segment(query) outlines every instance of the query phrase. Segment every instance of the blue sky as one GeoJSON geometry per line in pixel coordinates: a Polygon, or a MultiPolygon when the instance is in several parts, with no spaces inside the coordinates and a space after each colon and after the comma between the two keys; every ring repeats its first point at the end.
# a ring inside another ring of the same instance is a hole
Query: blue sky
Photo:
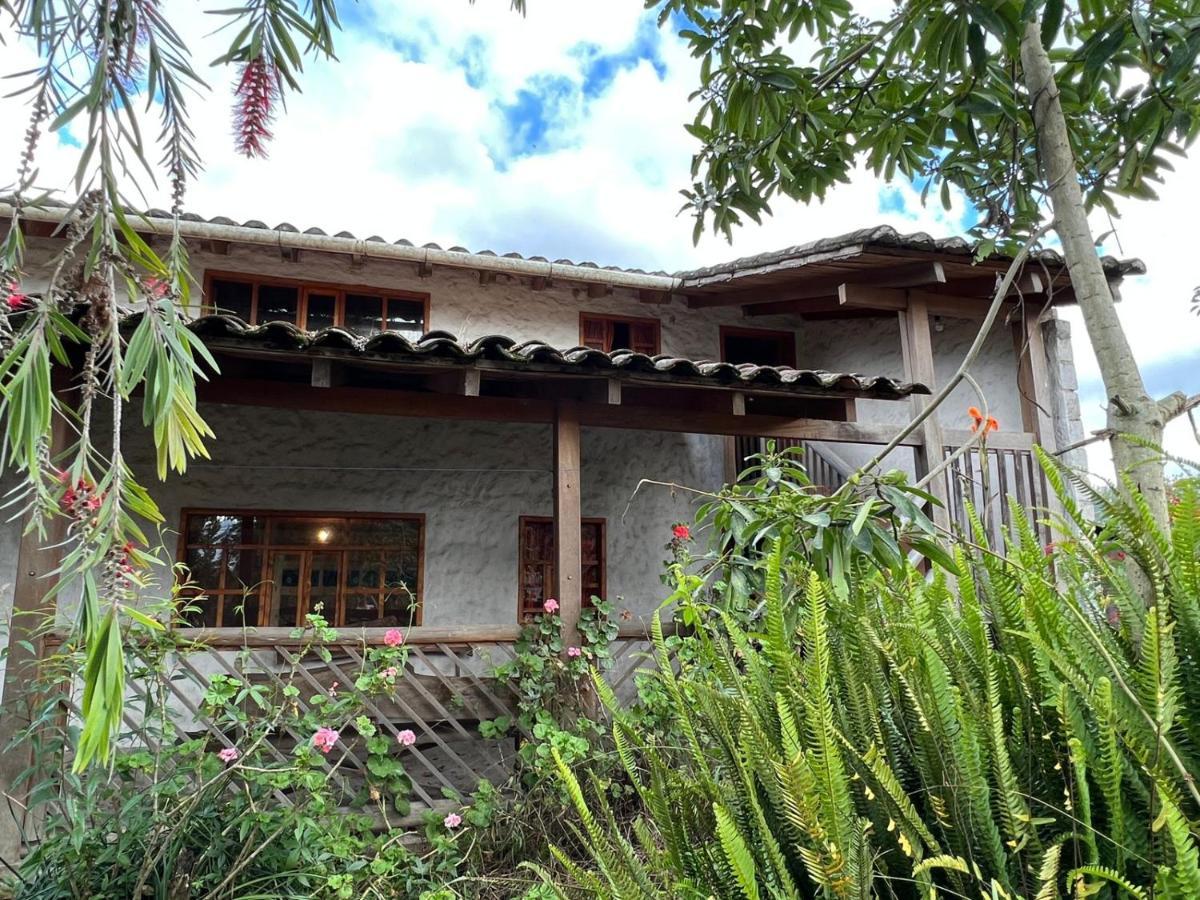
{"type": "MultiPolygon", "coordinates": [[[[962,233],[975,219],[962,204],[944,212],[936,196],[923,208],[916,185],[880,183],[864,173],[833,192],[823,206],[777,205],[774,218],[738,231],[733,246],[711,236],[692,246],[690,217],[678,214],[694,144],[681,125],[690,118],[698,65],[672,30],[660,30],[640,0],[536,0],[525,19],[510,12],[507,0],[388,0],[344,6],[337,63],[309,63],[302,95],[291,97],[268,161],[246,161],[233,154],[230,134],[231,72],[205,73],[214,91],[192,102],[199,149],[208,166],[188,195],[188,206],[203,215],[281,222],[480,249],[670,270],[766,250],[880,223],[938,234],[962,233]]],[[[1106,250],[1146,258],[1151,273],[1124,285],[1123,319],[1154,389],[1196,386],[1200,322],[1186,308],[1200,274],[1192,246],[1191,197],[1200,194],[1200,164],[1187,160],[1158,203],[1128,203],[1106,250]]],[[[165,0],[182,34],[203,35],[193,55],[200,66],[219,55],[221,34],[212,35],[214,21],[192,2],[165,0]]],[[[1101,427],[1103,396],[1078,317],[1073,317],[1085,415],[1092,427],[1101,427]]],[[[70,134],[47,144],[41,160],[43,183],[65,183],[76,159],[70,134]]],[[[22,128],[0,129],[0,153],[16,165],[22,128]]],[[[28,48],[5,45],[5,73],[28,67],[28,48]]],[[[24,121],[19,101],[2,99],[3,122],[24,121]]],[[[145,202],[165,206],[163,194],[150,190],[145,202]]],[[[1109,231],[1110,223],[1100,219],[1095,232],[1109,231]]]]}

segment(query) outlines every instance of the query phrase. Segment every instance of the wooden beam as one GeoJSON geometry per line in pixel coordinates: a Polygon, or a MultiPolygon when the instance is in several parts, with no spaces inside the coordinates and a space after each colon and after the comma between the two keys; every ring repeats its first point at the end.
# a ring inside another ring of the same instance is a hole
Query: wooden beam
{"type": "MultiPolygon", "coordinates": [[[[22,837],[27,823],[24,813],[30,789],[38,780],[35,776],[18,785],[16,780],[35,763],[33,741],[14,742],[15,737],[29,726],[34,712],[46,697],[39,689],[38,669],[45,652],[46,622],[55,615],[55,602],[46,596],[52,585],[50,577],[62,562],[67,534],[67,519],[58,515],[48,523],[45,539],[40,540],[35,530],[25,530],[19,543],[13,591],[13,609],[7,637],[7,660],[0,699],[0,795],[10,800],[0,803],[0,857],[15,863],[20,857],[22,837]]],[[[74,435],[63,416],[54,416],[50,458],[57,460],[74,435]]]]}
{"type": "MultiPolygon", "coordinates": [[[[986,317],[990,304],[990,299],[939,295],[920,290],[905,291],[888,288],[865,287],[853,285],[843,285],[839,290],[839,303],[843,309],[869,309],[902,311],[906,309],[910,300],[918,300],[924,305],[927,316],[940,316],[973,320],[981,320],[986,317]]],[[[1015,304],[1006,304],[1006,308],[1015,308],[1015,304]]]]}
{"type": "MultiPolygon", "coordinates": [[[[407,417],[550,424],[555,421],[555,403],[544,399],[522,399],[486,396],[475,397],[373,388],[339,387],[324,389],[301,385],[273,385],[259,381],[221,377],[197,386],[201,402],[334,412],[346,412],[407,417]]],[[[704,434],[762,436],[807,439],[837,443],[885,444],[899,429],[890,426],[786,416],[750,414],[738,417],[726,412],[701,412],[663,407],[582,403],[576,405],[582,426],[704,434]]],[[[909,436],[901,446],[919,446],[920,436],[909,436]]]]}
{"type": "Polygon", "coordinates": [[[480,285],[488,285],[494,283],[496,273],[491,271],[479,270],[478,273],[478,280],[480,285]]]}
{"type": "Polygon", "coordinates": [[[316,357],[312,361],[311,386],[319,388],[329,388],[341,386],[345,381],[345,371],[343,366],[338,362],[329,358],[316,357]]]}
{"type": "Polygon", "coordinates": [[[732,393],[732,414],[736,416],[746,416],[746,394],[739,392],[732,393]]]}
{"type": "Polygon", "coordinates": [[[543,276],[533,276],[530,280],[530,286],[532,291],[541,291],[546,289],[549,285],[549,279],[543,276]]]}
{"type": "Polygon", "coordinates": [[[587,285],[587,293],[588,297],[593,299],[605,297],[612,293],[611,286],[606,284],[597,284],[593,283],[587,285]]]}
{"type": "Polygon", "coordinates": [[[1051,404],[1049,377],[1040,321],[1036,315],[1030,315],[1023,320],[1012,323],[1014,349],[1018,363],[1017,379],[1023,430],[1033,435],[1034,440],[1047,451],[1053,453],[1056,446],[1051,404]]]}
{"type": "Polygon", "coordinates": [[[427,278],[432,276],[433,272],[433,264],[423,261],[418,263],[417,268],[417,273],[420,278],[427,278]]]}
{"type": "Polygon", "coordinates": [[[564,402],[557,405],[554,426],[554,509],[556,589],[564,648],[580,645],[579,624],[582,606],[581,496],[580,479],[581,468],[580,425],[579,413],[574,404],[564,402]]]}
{"type": "MultiPolygon", "coordinates": [[[[936,380],[928,308],[921,297],[910,297],[906,309],[898,313],[901,331],[902,351],[906,379],[922,383],[933,389],[936,380]]],[[[936,411],[919,428],[923,444],[914,450],[916,473],[918,480],[929,473],[944,457],[944,440],[936,411]]],[[[926,490],[941,502],[942,506],[933,506],[929,513],[936,525],[949,528],[949,494],[944,474],[926,486],[926,490]]],[[[929,401],[928,396],[912,395],[910,402],[914,416],[924,411],[929,401]]]]}
{"type": "Polygon", "coordinates": [[[671,299],[671,294],[667,291],[661,291],[642,289],[638,289],[637,294],[638,298],[642,303],[660,305],[664,305],[669,303],[671,299]]]}
{"type": "Polygon", "coordinates": [[[747,289],[719,294],[692,296],[688,302],[690,308],[704,308],[734,306],[749,306],[760,303],[768,303],[828,297],[836,294],[839,286],[843,284],[900,288],[945,283],[946,275],[941,262],[915,262],[877,268],[852,270],[832,275],[818,276],[791,286],[783,285],[747,289]]]}
{"type": "Polygon", "coordinates": [[[616,378],[608,378],[606,381],[606,402],[611,405],[621,405],[622,401],[622,382],[616,378]]]}

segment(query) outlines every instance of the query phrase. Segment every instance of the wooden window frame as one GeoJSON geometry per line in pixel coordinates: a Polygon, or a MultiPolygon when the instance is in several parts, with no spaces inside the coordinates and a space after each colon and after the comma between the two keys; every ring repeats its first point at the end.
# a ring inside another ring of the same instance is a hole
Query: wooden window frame
{"type": "MultiPolygon", "coordinates": [[[[585,346],[585,321],[590,320],[608,323],[617,322],[629,324],[650,325],[654,327],[654,355],[661,354],[661,340],[662,334],[661,319],[653,317],[641,317],[594,313],[581,311],[579,315],[579,346],[585,346]]],[[[612,352],[610,349],[603,352],[612,352]]]]}
{"type": "Polygon", "coordinates": [[[796,368],[796,331],[749,328],[738,326],[723,326],[719,326],[719,351],[721,361],[726,361],[726,355],[725,346],[727,337],[746,337],[764,340],[774,340],[786,345],[786,362],[781,364],[791,368],[796,368]]]}
{"type": "Polygon", "coordinates": [[[265,285],[294,288],[298,291],[296,327],[307,330],[308,299],[310,294],[333,295],[335,299],[334,327],[344,327],[345,299],[347,293],[380,297],[383,302],[381,309],[381,323],[386,320],[387,301],[391,299],[422,303],[422,333],[433,330],[430,323],[430,293],[391,289],[369,285],[320,282],[258,275],[250,273],[216,270],[205,270],[201,314],[210,314],[216,311],[210,300],[213,294],[212,281],[219,280],[251,285],[251,325],[264,324],[258,321],[258,295],[260,286],[265,285]]]}
{"type": "MultiPolygon", "coordinates": [[[[186,507],[180,511],[180,528],[177,546],[177,560],[186,565],[188,550],[194,547],[217,546],[234,549],[252,549],[261,552],[260,575],[257,585],[259,608],[257,628],[270,623],[271,597],[269,573],[269,560],[272,552],[306,552],[321,549],[312,545],[271,544],[270,520],[283,518],[346,519],[373,521],[407,520],[417,522],[419,526],[417,548],[417,581],[414,592],[415,613],[411,625],[417,626],[423,623],[424,597],[426,518],[425,513],[368,513],[333,510],[310,510],[186,507]],[[256,517],[268,520],[267,530],[263,540],[256,543],[214,545],[188,542],[190,518],[207,516],[231,516],[256,517]]],[[[337,589],[339,603],[332,623],[334,627],[357,627],[343,625],[346,593],[346,573],[343,565],[337,589]]],[[[226,595],[245,596],[244,590],[225,589],[226,568],[222,565],[220,577],[221,587],[217,589],[217,623],[223,620],[224,604],[226,595]]],[[[351,546],[333,547],[334,552],[345,552],[357,549],[377,549],[351,546]]],[[[217,630],[241,630],[242,625],[216,625],[217,630]]],[[[298,606],[297,615],[301,621],[308,611],[304,606],[298,606]]],[[[305,571],[301,576],[300,584],[306,584],[305,571]]],[[[202,593],[212,599],[213,594],[201,589],[202,593]]]]}
{"type": "MultiPolygon", "coordinates": [[[[525,550],[525,530],[527,524],[548,524],[553,527],[555,519],[551,516],[531,516],[521,515],[518,521],[517,596],[517,622],[522,623],[527,612],[523,607],[522,567],[524,566],[525,550]]],[[[607,595],[607,519],[603,517],[581,517],[580,522],[581,526],[585,524],[598,525],[600,530],[600,590],[599,595],[603,600],[607,595]]],[[[583,596],[582,601],[584,607],[590,606],[590,596],[583,596]]],[[[552,585],[551,590],[556,589],[552,585]]]]}

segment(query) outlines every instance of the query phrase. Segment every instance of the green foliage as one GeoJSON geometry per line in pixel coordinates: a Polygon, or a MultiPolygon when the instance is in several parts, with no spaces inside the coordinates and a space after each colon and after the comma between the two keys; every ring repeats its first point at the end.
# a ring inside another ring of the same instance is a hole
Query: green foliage
{"type": "MultiPolygon", "coordinates": [[[[160,632],[142,632],[130,676],[143,724],[142,739],[125,741],[108,768],[74,772],[65,763],[79,737],[71,727],[55,729],[54,698],[25,739],[39,742],[31,796],[48,811],[44,835],[21,866],[17,898],[177,896],[230,897],[417,898],[441,889],[464,869],[471,831],[488,827],[501,802],[495,789],[483,784],[463,814],[464,826],[450,831],[434,813],[424,827],[424,848],[415,848],[408,831],[394,827],[397,818],[409,814],[411,782],[405,768],[405,746],[371,718],[371,698],[388,695],[408,653],[404,647],[363,647],[354,685],[316,693],[302,672],[307,664],[328,654],[326,642],[338,637],[319,616],[310,616],[308,626],[296,636],[304,642],[277,679],[258,684],[220,673],[211,675],[197,710],[210,727],[185,732],[171,694],[175,655],[188,650],[160,632]],[[316,740],[322,728],[337,732],[327,745],[316,740]],[[350,765],[351,753],[365,758],[365,772],[350,765]],[[47,771],[47,759],[63,760],[61,771],[47,771]]],[[[54,659],[66,686],[79,654],[54,659]]]]}
{"type": "MultiPolygon", "coordinates": [[[[814,564],[796,487],[765,477],[708,508],[715,557],[676,573],[678,613],[696,623],[678,671],[660,651],[655,678],[675,720],[670,733],[647,731],[635,714],[613,709],[618,755],[640,802],[633,815],[619,818],[585,772],[559,767],[579,819],[587,865],[563,857],[565,895],[604,897],[836,898],[970,896],[1044,898],[1071,896],[1194,897],[1200,890],[1200,799],[1197,795],[1200,701],[1194,676],[1200,639],[1200,489],[1195,478],[1176,484],[1169,535],[1157,530],[1144,507],[1096,494],[1106,524],[1097,528],[1064,492],[1070,537],[1044,548],[1026,525],[1003,552],[949,544],[955,571],[882,565],[862,552],[848,555],[841,586],[832,575],[833,556],[814,564]],[[1135,563],[1153,582],[1152,603],[1143,606],[1130,585],[1128,568],[1135,563]],[[740,510],[750,507],[757,525],[747,542],[740,510]]],[[[1059,491],[1070,474],[1044,458],[1048,478],[1059,491]]]]}
{"type": "Polygon", "coordinates": [[[948,208],[952,184],[983,214],[976,230],[982,235],[1029,234],[1039,219],[1046,185],[1038,163],[1030,99],[1022,81],[1019,47],[1027,23],[1040,21],[1042,41],[1049,51],[1087,200],[1112,210],[1113,196],[1155,197],[1152,185],[1172,168],[1167,157],[1192,141],[1200,128],[1200,81],[1196,66],[1200,29],[1197,3],[1123,3],[1100,0],[1005,0],[967,5],[911,0],[880,9],[844,0],[763,3],[752,0],[647,0],[646,6],[660,10],[660,23],[682,23],[680,32],[699,61],[698,110],[688,130],[701,144],[693,159],[691,187],[682,193],[696,216],[696,237],[707,222],[727,236],[744,216],[758,222],[776,194],[808,202],[849,178],[858,163],[889,180],[898,174],[939,194],[948,208]]]}

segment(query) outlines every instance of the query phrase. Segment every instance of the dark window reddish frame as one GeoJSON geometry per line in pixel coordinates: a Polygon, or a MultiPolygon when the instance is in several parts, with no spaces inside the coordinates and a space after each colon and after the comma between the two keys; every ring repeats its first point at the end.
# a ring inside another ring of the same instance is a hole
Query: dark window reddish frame
{"type": "Polygon", "coordinates": [[[631,349],[652,356],[661,353],[661,324],[660,319],[616,316],[587,313],[580,313],[580,345],[611,353],[615,326],[624,326],[629,329],[631,349]]]}
{"type": "Polygon", "coordinates": [[[795,332],[787,331],[748,328],[732,326],[721,326],[719,330],[720,354],[721,360],[727,361],[726,346],[728,337],[743,337],[773,343],[777,349],[778,357],[781,361],[777,363],[760,362],[759,365],[782,365],[794,368],[796,364],[796,339],[795,332]]]}
{"type": "Polygon", "coordinates": [[[311,597],[311,569],[304,557],[313,553],[340,554],[333,609],[325,608],[322,612],[334,626],[346,626],[346,598],[374,594],[381,614],[386,610],[386,596],[400,594],[385,584],[373,585],[348,584],[347,553],[386,550],[387,544],[353,544],[332,540],[328,543],[312,542],[285,542],[274,540],[274,524],[280,521],[302,522],[316,530],[339,523],[410,523],[417,529],[415,548],[406,548],[405,552],[415,552],[415,585],[402,594],[406,598],[411,590],[411,614],[402,624],[420,625],[423,617],[423,586],[425,567],[425,515],[405,513],[358,513],[331,511],[190,508],[182,511],[177,557],[180,563],[195,562],[194,551],[210,549],[216,571],[215,584],[199,584],[187,590],[181,603],[202,608],[197,618],[204,621],[210,608],[215,627],[263,627],[271,623],[273,586],[270,567],[273,554],[295,554],[302,558],[298,572],[296,622],[278,622],[283,628],[301,624],[308,611],[307,598],[311,597]],[[248,541],[201,541],[192,539],[192,521],[220,517],[261,520],[261,532],[248,541]],[[231,575],[229,553],[257,556],[257,564],[231,575]],[[257,611],[243,622],[238,606],[255,606],[257,611]]]}
{"type": "MultiPolygon", "coordinates": [[[[556,591],[554,521],[552,517],[522,516],[519,521],[518,602],[518,622],[542,611],[542,604],[556,591]]],[[[583,578],[581,588],[584,606],[590,605],[592,595],[604,598],[606,594],[606,522],[605,518],[582,518],[581,523],[581,539],[583,578]]]]}
{"type": "Polygon", "coordinates": [[[345,320],[346,295],[360,295],[380,298],[383,302],[381,306],[381,322],[386,320],[386,300],[393,299],[422,305],[422,332],[430,332],[430,295],[426,293],[381,288],[377,286],[314,282],[245,273],[214,270],[207,270],[205,274],[202,310],[205,314],[217,312],[212,303],[214,280],[250,285],[251,291],[250,324],[260,324],[258,317],[259,287],[274,286],[294,288],[298,291],[298,310],[295,324],[301,328],[307,328],[309,296],[331,296],[335,298],[334,326],[341,326],[345,320]]]}

